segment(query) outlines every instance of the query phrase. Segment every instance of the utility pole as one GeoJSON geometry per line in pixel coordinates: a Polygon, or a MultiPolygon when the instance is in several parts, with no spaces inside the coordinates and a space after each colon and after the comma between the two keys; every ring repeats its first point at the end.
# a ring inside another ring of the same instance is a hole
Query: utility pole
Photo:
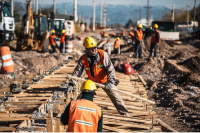
{"type": "Polygon", "coordinates": [[[54,14],[56,14],[56,0],[53,0],[54,5],[53,3],[54,7],[54,14]]]}
{"type": "Polygon", "coordinates": [[[141,21],[142,17],[141,19],[142,15],[142,9],[140,5],[140,23],[141,25],[141,21]]]}
{"type": "Polygon", "coordinates": [[[187,9],[187,31],[188,33],[189,21],[189,5],[188,4],[186,5],[187,9]]]}
{"type": "Polygon", "coordinates": [[[135,15],[136,19],[136,25],[137,23],[137,14],[138,10],[135,10],[136,16],[135,15]]]}
{"type": "Polygon", "coordinates": [[[175,10],[175,5],[173,3],[172,12],[172,22],[174,22],[174,18],[175,10]]]}
{"type": "Polygon", "coordinates": [[[77,0],[74,0],[74,19],[76,23],[78,19],[77,16],[77,0]]]}
{"type": "Polygon", "coordinates": [[[144,8],[147,8],[147,19],[146,17],[147,21],[147,27],[149,27],[150,22],[149,18],[150,14],[150,9],[151,7],[149,5],[149,0],[147,0],[147,7],[144,8]]]}
{"type": "Polygon", "coordinates": [[[100,27],[102,27],[102,17],[103,5],[103,1],[101,0],[101,4],[100,17],[100,27]]]}
{"type": "Polygon", "coordinates": [[[194,27],[193,31],[196,31],[195,21],[196,13],[196,0],[194,0],[194,27]]]}
{"type": "Polygon", "coordinates": [[[35,12],[37,16],[38,14],[38,0],[36,0],[35,5],[36,3],[35,8],[35,12]]]}
{"type": "Polygon", "coordinates": [[[14,7],[13,3],[14,5],[13,0],[11,0],[11,12],[12,16],[14,16],[13,12],[13,8],[14,7]]]}
{"type": "Polygon", "coordinates": [[[95,0],[93,0],[93,31],[95,31],[95,0]]]}
{"type": "Polygon", "coordinates": [[[104,17],[103,15],[104,19],[103,21],[104,21],[103,27],[106,29],[106,4],[104,4],[104,17]]]}
{"type": "Polygon", "coordinates": [[[166,6],[165,8],[165,16],[166,14],[166,6]]]}
{"type": "Polygon", "coordinates": [[[41,2],[39,5],[40,15],[41,13],[41,2]]]}

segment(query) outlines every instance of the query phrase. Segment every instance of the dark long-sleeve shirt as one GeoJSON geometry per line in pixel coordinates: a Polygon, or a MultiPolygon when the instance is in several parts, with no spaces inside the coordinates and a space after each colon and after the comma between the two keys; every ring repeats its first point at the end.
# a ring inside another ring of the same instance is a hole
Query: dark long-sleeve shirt
{"type": "Polygon", "coordinates": [[[159,43],[160,37],[159,33],[157,31],[156,36],[157,43],[159,43]]]}
{"type": "MultiPolygon", "coordinates": [[[[70,102],[66,108],[64,112],[61,116],[61,121],[63,125],[68,125],[69,117],[69,113],[71,102],[70,102]]],[[[101,117],[98,122],[98,127],[97,132],[102,132],[103,119],[103,115],[102,113],[101,117]]],[[[83,94],[81,99],[90,100],[88,101],[93,101],[93,96],[88,94],[84,94],[84,96],[83,94]]]]}

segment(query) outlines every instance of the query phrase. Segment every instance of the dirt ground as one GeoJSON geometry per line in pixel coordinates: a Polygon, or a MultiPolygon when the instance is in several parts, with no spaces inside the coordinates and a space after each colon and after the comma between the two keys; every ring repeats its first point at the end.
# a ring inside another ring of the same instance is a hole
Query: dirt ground
{"type": "Polygon", "coordinates": [[[192,38],[188,39],[182,40],[182,44],[175,44],[174,47],[170,47],[167,43],[163,41],[158,47],[158,53],[157,58],[149,58],[150,38],[147,38],[143,47],[143,59],[137,59],[133,58],[134,47],[130,45],[131,46],[122,46],[122,55],[111,55],[111,58],[115,67],[118,72],[123,72],[122,67],[122,63],[128,62],[134,67],[139,74],[143,76],[148,85],[148,88],[152,88],[148,92],[149,99],[155,100],[156,104],[155,109],[159,118],[176,130],[181,132],[185,132],[200,131],[200,88],[199,90],[200,84],[200,41],[192,38]],[[156,86],[152,86],[155,82],[156,86]]]}
{"type": "MultiPolygon", "coordinates": [[[[200,131],[200,89],[199,91],[200,83],[200,41],[192,38],[181,40],[183,44],[175,44],[174,47],[171,47],[164,41],[159,45],[158,50],[158,54],[157,58],[149,58],[150,40],[152,38],[148,38],[144,41],[143,50],[143,59],[137,59],[133,58],[134,53],[134,49],[133,45],[121,45],[121,55],[117,55],[113,54],[110,56],[116,70],[116,71],[123,72],[122,68],[122,64],[127,62],[131,64],[136,70],[136,72],[143,76],[148,85],[149,90],[148,91],[148,95],[150,100],[155,100],[156,104],[155,109],[159,118],[176,130],[181,132],[185,132],[200,131]],[[156,86],[151,86],[154,84],[156,86]]],[[[34,77],[32,76],[40,72],[40,70],[48,70],[56,66],[61,60],[65,59],[67,54],[61,54],[58,52],[53,54],[47,53],[44,54],[33,51],[26,51],[16,52],[16,41],[10,42],[13,60],[15,64],[15,71],[13,75],[0,75],[0,86],[9,86],[13,81],[22,79],[23,78],[34,77]]],[[[84,52],[83,41],[73,40],[74,48],[74,54],[80,55],[84,52]]],[[[82,36],[83,40],[87,36],[93,36],[97,40],[99,40],[99,32],[92,32],[90,33],[83,33],[82,36]]],[[[122,44],[125,41],[121,40],[122,44]]]]}

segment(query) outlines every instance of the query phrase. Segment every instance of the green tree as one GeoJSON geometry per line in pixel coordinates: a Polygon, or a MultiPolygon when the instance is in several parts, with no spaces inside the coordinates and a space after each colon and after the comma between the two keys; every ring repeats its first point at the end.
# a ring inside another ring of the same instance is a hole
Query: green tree
{"type": "Polygon", "coordinates": [[[129,28],[135,25],[133,21],[130,19],[129,19],[125,25],[125,28],[129,28]]]}
{"type": "Polygon", "coordinates": [[[14,18],[15,22],[19,22],[21,19],[21,14],[20,14],[16,11],[14,11],[14,18]]]}

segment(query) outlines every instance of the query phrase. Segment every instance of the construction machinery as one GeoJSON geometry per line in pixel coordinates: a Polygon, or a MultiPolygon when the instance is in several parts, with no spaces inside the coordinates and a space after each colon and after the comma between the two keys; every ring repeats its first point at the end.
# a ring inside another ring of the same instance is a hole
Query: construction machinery
{"type": "Polygon", "coordinates": [[[0,2],[0,43],[4,42],[5,41],[12,41],[14,38],[14,33],[15,25],[14,18],[11,13],[11,3],[9,2],[5,2],[7,1],[3,0],[1,1],[0,2]]]}
{"type": "Polygon", "coordinates": [[[22,27],[20,33],[16,34],[18,38],[17,43],[17,50],[21,51],[22,50],[34,50],[40,52],[49,52],[49,38],[50,34],[48,30],[48,28],[46,16],[39,14],[41,15],[35,15],[33,14],[33,10],[31,4],[31,0],[27,0],[27,10],[26,14],[22,17],[22,27]]]}

